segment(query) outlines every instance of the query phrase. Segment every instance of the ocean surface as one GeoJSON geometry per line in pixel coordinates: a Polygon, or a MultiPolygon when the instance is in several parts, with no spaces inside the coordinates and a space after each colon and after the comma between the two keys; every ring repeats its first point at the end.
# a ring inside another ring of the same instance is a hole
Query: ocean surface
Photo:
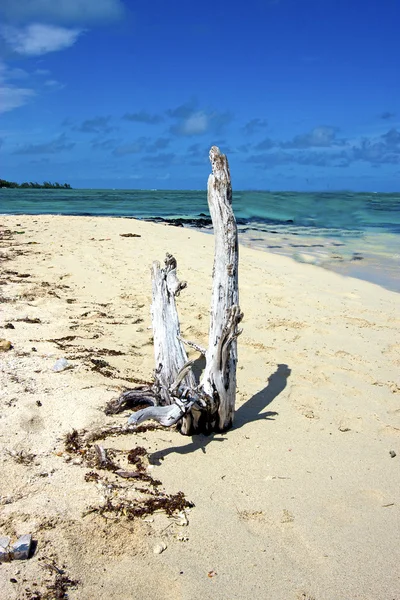
{"type": "MultiPolygon", "coordinates": [[[[344,274],[371,281],[400,293],[400,193],[383,194],[378,193],[326,192],[297,193],[293,192],[244,191],[233,193],[233,207],[238,222],[240,242],[244,245],[289,256],[298,261],[312,264],[344,274]]],[[[116,190],[49,190],[4,189],[0,190],[0,214],[63,214],[68,215],[130,217],[142,219],[163,219],[182,226],[190,226],[207,232],[211,231],[206,191],[116,190]]]]}

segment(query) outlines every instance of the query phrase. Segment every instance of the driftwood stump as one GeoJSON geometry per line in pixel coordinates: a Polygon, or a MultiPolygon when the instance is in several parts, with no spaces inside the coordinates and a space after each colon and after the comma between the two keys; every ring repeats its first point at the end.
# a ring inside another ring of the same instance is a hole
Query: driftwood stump
{"type": "Polygon", "coordinates": [[[176,259],[167,253],[164,269],[156,261],[152,268],[152,305],[151,309],[154,340],[155,366],[154,384],[150,387],[141,387],[123,393],[114,404],[113,412],[118,412],[129,406],[145,406],[131,415],[128,421],[129,426],[136,425],[147,419],[153,419],[166,426],[177,424],[183,434],[204,433],[226,430],[232,426],[235,407],[236,384],[237,348],[238,325],[243,316],[239,307],[238,276],[238,239],[236,223],[232,208],[232,190],[227,158],[215,147],[211,147],[210,154],[212,172],[208,181],[208,201],[214,229],[215,245],[212,298],[208,349],[203,349],[193,342],[184,342],[180,335],[180,327],[176,303],[176,298],[187,283],[178,281],[176,259]],[[206,356],[206,365],[200,380],[197,384],[183,344],[191,346],[206,356]]]}

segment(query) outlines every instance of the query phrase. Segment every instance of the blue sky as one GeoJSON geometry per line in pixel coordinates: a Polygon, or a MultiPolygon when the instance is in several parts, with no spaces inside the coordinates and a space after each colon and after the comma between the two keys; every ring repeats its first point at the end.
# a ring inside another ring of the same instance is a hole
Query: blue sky
{"type": "Polygon", "coordinates": [[[395,0],[250,0],[244,3],[214,2],[117,0],[0,0],[0,178],[16,181],[67,181],[74,187],[117,188],[204,189],[209,171],[208,150],[215,143],[228,155],[234,189],[309,190],[346,189],[380,191],[399,191],[400,171],[400,49],[399,42],[400,2],[395,0]]]}

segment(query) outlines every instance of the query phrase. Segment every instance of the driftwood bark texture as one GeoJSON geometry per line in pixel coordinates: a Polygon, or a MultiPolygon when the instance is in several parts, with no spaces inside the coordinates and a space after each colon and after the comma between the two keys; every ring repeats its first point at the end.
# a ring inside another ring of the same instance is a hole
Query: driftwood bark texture
{"type": "Polygon", "coordinates": [[[228,159],[215,147],[211,147],[210,154],[212,172],[208,181],[208,201],[214,229],[215,247],[211,309],[208,349],[204,350],[194,343],[182,341],[176,302],[176,298],[187,284],[178,280],[176,259],[167,253],[164,269],[156,261],[152,268],[152,282],[153,298],[151,310],[154,340],[155,366],[155,379],[152,388],[141,387],[124,393],[114,405],[114,413],[128,406],[145,406],[131,415],[128,421],[129,426],[136,425],[147,419],[153,419],[166,426],[178,424],[183,434],[204,433],[227,430],[232,425],[235,407],[236,384],[237,348],[238,325],[243,316],[239,307],[238,276],[238,240],[236,223],[232,208],[232,193],[228,159]],[[199,383],[197,383],[183,344],[188,344],[206,356],[206,365],[199,383]]]}

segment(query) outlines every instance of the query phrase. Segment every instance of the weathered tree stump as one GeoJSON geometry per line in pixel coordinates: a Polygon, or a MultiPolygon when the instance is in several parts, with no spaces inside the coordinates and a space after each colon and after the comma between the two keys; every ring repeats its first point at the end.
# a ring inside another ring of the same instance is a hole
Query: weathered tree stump
{"type": "Polygon", "coordinates": [[[136,425],[147,419],[153,419],[165,426],[178,425],[183,434],[204,433],[226,430],[232,426],[235,408],[237,351],[238,325],[243,316],[239,307],[238,274],[238,239],[236,223],[232,208],[232,190],[227,158],[215,147],[211,147],[210,154],[212,172],[208,181],[208,202],[214,229],[215,246],[210,326],[208,347],[205,351],[193,342],[185,342],[181,338],[176,298],[187,283],[178,281],[176,259],[168,253],[162,269],[157,261],[152,265],[152,305],[151,310],[154,341],[155,365],[155,378],[152,387],[142,387],[123,393],[117,401],[108,405],[108,412],[119,412],[128,406],[145,406],[131,415],[128,421],[129,426],[136,425]],[[197,383],[185,350],[184,342],[205,354],[206,364],[201,380],[197,383]]]}

